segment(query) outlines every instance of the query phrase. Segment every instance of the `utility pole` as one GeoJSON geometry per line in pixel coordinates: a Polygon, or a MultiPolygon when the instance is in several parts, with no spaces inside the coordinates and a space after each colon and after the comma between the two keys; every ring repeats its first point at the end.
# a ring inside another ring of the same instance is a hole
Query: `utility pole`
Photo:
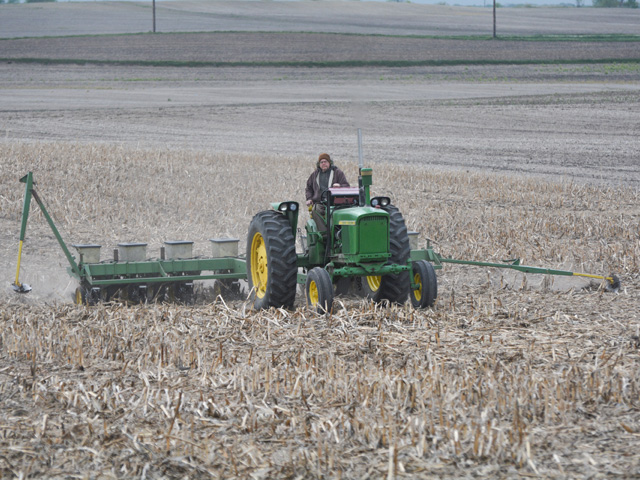
{"type": "Polygon", "coordinates": [[[493,0],[493,37],[495,40],[496,36],[496,0],[493,0]]]}
{"type": "MultiPolygon", "coordinates": [[[[156,4],[155,0],[152,0],[153,21],[153,33],[156,33],[156,11],[155,4],[156,4]]],[[[495,37],[495,32],[494,35],[495,37]]]]}

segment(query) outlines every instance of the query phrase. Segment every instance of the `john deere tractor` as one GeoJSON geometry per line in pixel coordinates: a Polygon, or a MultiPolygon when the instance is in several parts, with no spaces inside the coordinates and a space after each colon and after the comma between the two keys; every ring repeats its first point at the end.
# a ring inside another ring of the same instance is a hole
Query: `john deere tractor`
{"type": "Polygon", "coordinates": [[[247,241],[247,277],[256,308],[281,307],[291,308],[294,304],[297,284],[305,284],[307,304],[322,312],[331,312],[336,285],[354,283],[359,286],[359,290],[377,302],[385,301],[402,304],[410,297],[413,305],[418,308],[433,306],[437,295],[437,281],[433,265],[425,259],[411,260],[412,254],[407,229],[402,215],[386,196],[370,198],[370,187],[372,183],[372,169],[360,166],[359,187],[330,188],[323,193],[321,201],[325,211],[326,231],[320,231],[313,218],[307,221],[302,253],[296,254],[295,239],[298,224],[299,204],[294,201],[272,203],[273,210],[259,212],[251,221],[247,241]]]}

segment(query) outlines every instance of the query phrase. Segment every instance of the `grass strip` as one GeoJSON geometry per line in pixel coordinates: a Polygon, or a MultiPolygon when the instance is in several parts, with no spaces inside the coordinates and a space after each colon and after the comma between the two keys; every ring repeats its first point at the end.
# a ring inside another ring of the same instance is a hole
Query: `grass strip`
{"type": "Polygon", "coordinates": [[[311,61],[291,61],[253,62],[249,61],[229,62],[203,61],[156,60],[113,60],[29,58],[7,58],[0,57],[0,62],[30,64],[55,65],[110,65],[133,66],[170,67],[282,67],[307,68],[350,68],[373,67],[408,67],[431,66],[454,66],[511,65],[540,65],[605,64],[610,63],[627,64],[640,63],[640,57],[615,59],[610,58],[596,59],[505,60],[484,59],[428,60],[409,60],[405,61],[393,60],[376,60],[362,61],[354,60],[317,62],[311,61]]]}
{"type": "Polygon", "coordinates": [[[196,32],[159,32],[155,33],[147,32],[86,35],[39,36],[23,37],[1,37],[0,41],[9,40],[72,38],[114,37],[135,36],[198,35],[252,34],[261,35],[296,35],[301,34],[305,35],[373,37],[448,40],[481,41],[511,41],[534,42],[601,42],[608,43],[631,42],[640,42],[640,35],[628,34],[547,34],[525,35],[499,35],[495,38],[490,35],[419,35],[412,34],[402,35],[367,33],[332,32],[296,31],[198,31],[196,32]]]}

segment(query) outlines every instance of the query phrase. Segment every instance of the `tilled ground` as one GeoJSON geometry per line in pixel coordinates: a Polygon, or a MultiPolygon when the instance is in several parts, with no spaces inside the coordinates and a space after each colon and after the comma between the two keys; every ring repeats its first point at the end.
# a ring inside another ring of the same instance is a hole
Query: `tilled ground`
{"type": "Polygon", "coordinates": [[[1,313],[3,415],[0,470],[4,476],[62,478],[74,476],[271,478],[276,477],[413,478],[540,475],[548,478],[634,476],[640,473],[638,461],[638,329],[636,280],[619,295],[590,291],[556,293],[546,290],[501,289],[490,284],[470,286],[467,276],[453,289],[445,285],[437,309],[421,312],[390,307],[378,309],[354,300],[342,300],[333,315],[324,318],[305,310],[253,313],[240,302],[183,308],[175,305],[73,307],[5,304],[1,313]]]}
{"type": "MultiPolygon", "coordinates": [[[[229,121],[225,153],[168,147],[162,138],[186,135],[195,113],[188,108],[172,109],[163,130],[147,136],[154,128],[145,109],[95,109],[12,112],[14,128],[26,119],[28,141],[6,136],[2,143],[2,255],[4,259],[0,346],[3,408],[0,470],[3,476],[65,478],[70,476],[271,478],[276,477],[411,478],[538,475],[553,478],[637,475],[639,333],[637,188],[620,187],[621,178],[633,178],[636,166],[618,164],[619,155],[597,158],[593,145],[609,150],[612,140],[602,132],[595,137],[582,133],[577,111],[611,119],[613,112],[632,111],[633,102],[610,102],[616,96],[599,94],[555,104],[555,96],[528,97],[526,106],[503,105],[504,97],[487,101],[433,102],[441,135],[430,132],[427,162],[414,152],[415,163],[379,160],[374,165],[376,193],[392,195],[412,227],[437,240],[436,249],[455,257],[496,260],[521,254],[532,264],[622,275],[623,289],[611,294],[582,279],[508,275],[475,268],[447,267],[439,273],[439,300],[434,310],[374,306],[355,299],[340,299],[332,316],[326,318],[304,309],[301,294],[295,311],[254,312],[242,300],[211,305],[211,298],[194,306],[165,305],[74,307],[68,302],[75,285],[64,273],[65,261],[35,206],[24,251],[22,278],[35,287],[29,296],[17,296],[8,289],[15,271],[22,187],[16,178],[31,169],[69,242],[103,242],[106,258],[117,241],[149,241],[154,250],[168,236],[197,240],[201,253],[208,238],[222,234],[244,237],[250,216],[276,199],[298,198],[314,156],[335,133],[346,150],[352,135],[339,131],[335,104],[303,105],[311,115],[294,123],[324,134],[311,136],[300,157],[258,153],[278,145],[295,151],[292,133],[280,128],[291,121],[292,106],[226,107],[218,127],[229,121]],[[514,165],[493,163],[496,174],[466,172],[461,164],[434,171],[425,166],[465,158],[470,168],[481,168],[468,156],[498,124],[514,145],[530,148],[535,162],[514,165]],[[462,119],[468,111],[495,113],[471,143],[446,119],[462,119]],[[540,135],[524,143],[506,119],[534,118],[539,123],[525,123],[540,135]],[[557,156],[582,146],[577,140],[563,150],[570,138],[583,138],[582,157],[594,161],[591,170],[557,156]],[[55,131],[63,138],[84,130],[83,142],[51,141],[55,131]],[[541,181],[525,172],[556,174],[555,180],[541,181]],[[250,120],[251,134],[233,129],[250,120]],[[250,156],[231,153],[234,148],[253,150],[250,156]],[[598,99],[596,111],[583,98],[598,99]],[[551,110],[560,114],[549,127],[551,110]]],[[[381,133],[364,145],[379,156],[391,146],[402,156],[421,145],[417,137],[403,137],[405,144],[381,133]]],[[[419,110],[419,104],[393,102],[396,112],[419,110]]],[[[614,144],[633,146],[632,136],[622,135],[614,144]]],[[[355,179],[355,166],[344,161],[348,175],[355,179]]]]}
{"type": "Polygon", "coordinates": [[[337,62],[349,62],[364,64],[375,62],[442,62],[463,61],[476,62],[541,61],[561,61],[639,59],[638,42],[517,41],[510,40],[486,41],[403,37],[361,36],[315,33],[299,33],[219,32],[152,35],[135,35],[15,39],[2,41],[3,58],[94,61],[117,62],[192,62],[208,64],[245,63],[284,64],[291,62],[314,64],[331,64],[337,62]]]}

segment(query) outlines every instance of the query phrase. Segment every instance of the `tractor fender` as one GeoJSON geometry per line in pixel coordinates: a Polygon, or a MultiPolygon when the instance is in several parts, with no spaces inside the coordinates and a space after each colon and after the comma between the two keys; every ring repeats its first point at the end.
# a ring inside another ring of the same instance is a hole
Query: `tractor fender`
{"type": "Polygon", "coordinates": [[[282,202],[273,202],[270,204],[273,209],[274,210],[284,215],[287,219],[292,229],[292,233],[295,237],[297,229],[298,222],[299,208],[299,203],[295,201],[284,201],[282,202]]]}

